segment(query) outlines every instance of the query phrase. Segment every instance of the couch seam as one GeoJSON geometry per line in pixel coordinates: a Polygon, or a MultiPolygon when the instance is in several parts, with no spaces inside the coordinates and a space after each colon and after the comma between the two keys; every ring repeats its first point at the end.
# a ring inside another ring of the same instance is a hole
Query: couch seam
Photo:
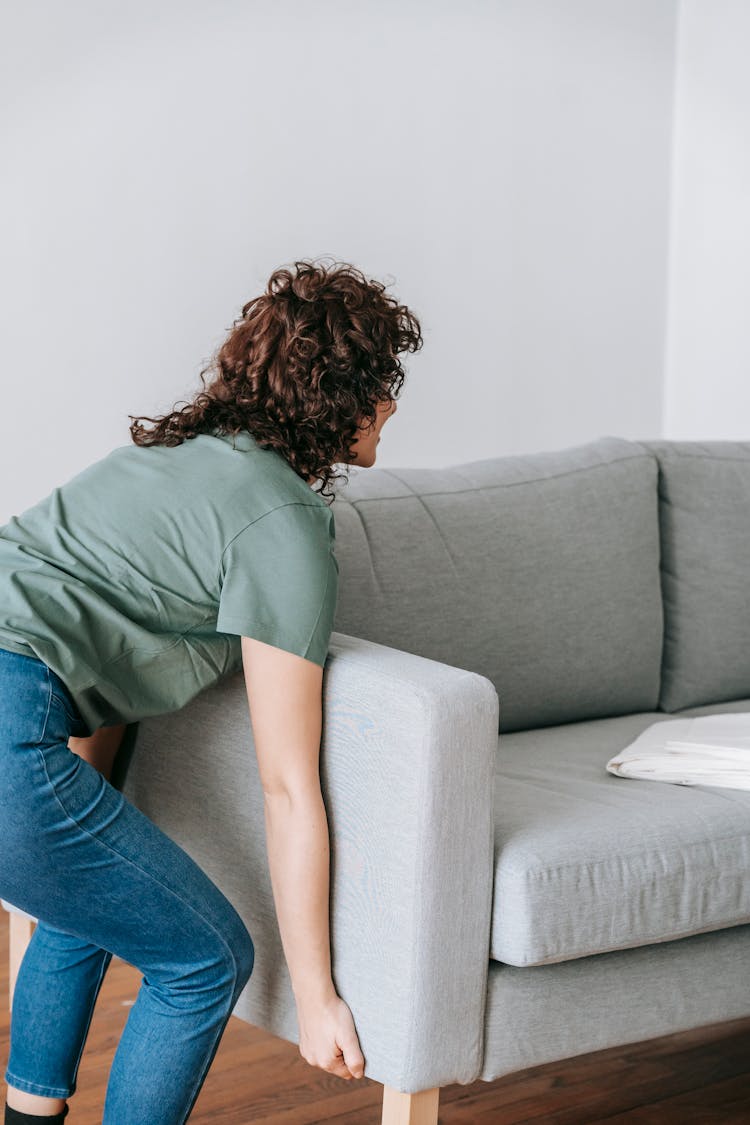
{"type": "MultiPolygon", "coordinates": [[[[532,484],[559,479],[582,472],[588,472],[629,461],[646,460],[658,463],[658,459],[655,454],[646,452],[578,468],[558,473],[534,477],[527,480],[501,482],[497,484],[484,484],[461,490],[444,490],[433,492],[426,491],[418,493],[409,485],[390,470],[383,470],[410,489],[409,496],[387,496],[365,497],[349,500],[345,497],[337,497],[341,502],[353,505],[369,502],[412,499],[416,497],[426,497],[446,495],[455,496],[473,492],[480,492],[500,488],[506,488],[532,484]]],[[[444,472],[453,472],[454,466],[447,466],[444,472]]]]}
{"type": "Polygon", "coordinates": [[[728,922],[710,923],[708,929],[689,930],[667,936],[657,935],[653,932],[636,944],[627,946],[619,945],[600,950],[584,952],[580,950],[571,955],[555,961],[529,962],[518,965],[492,958],[499,964],[517,968],[542,967],[548,964],[563,964],[570,960],[577,960],[602,954],[621,952],[644,948],[656,944],[665,944],[690,937],[717,932],[737,926],[742,926],[750,923],[750,913],[744,920],[728,922]]]}
{"type": "MultiPolygon", "coordinates": [[[[747,457],[727,456],[722,456],[719,454],[713,454],[684,451],[667,447],[660,455],[666,460],[670,456],[681,457],[686,458],[711,460],[718,463],[729,462],[734,462],[744,464],[750,464],[750,450],[747,457]]],[[[654,453],[654,456],[660,456],[654,453]]]]}
{"type": "MultiPolygon", "coordinates": [[[[582,867],[589,868],[604,864],[611,863],[613,856],[598,859],[586,860],[550,867],[525,869],[524,875],[539,878],[549,873],[576,869],[582,867]]],[[[735,842],[746,838],[750,841],[750,833],[739,833],[722,836],[711,835],[704,841],[696,841],[686,844],[682,849],[674,849],[666,853],[660,850],[660,854],[669,857],[678,857],[683,854],[685,849],[691,851],[708,843],[713,844],[726,841],[735,842]]],[[[643,848],[626,852],[619,851],[616,858],[621,859],[644,855],[643,848]]],[[[660,878],[666,877],[663,872],[658,874],[660,878]]],[[[672,876],[677,876],[680,872],[674,872],[672,876]]]]}

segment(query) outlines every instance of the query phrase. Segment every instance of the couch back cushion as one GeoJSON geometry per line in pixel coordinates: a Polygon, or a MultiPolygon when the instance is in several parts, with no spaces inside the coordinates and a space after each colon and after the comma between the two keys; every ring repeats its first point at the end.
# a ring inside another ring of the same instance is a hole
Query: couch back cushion
{"type": "Polygon", "coordinates": [[[640,444],[616,437],[604,437],[586,444],[558,451],[493,458],[440,469],[350,469],[350,481],[339,485],[333,505],[340,576],[335,629],[482,674],[492,680],[500,699],[500,732],[655,709],[658,701],[663,628],[659,568],[657,459],[640,444]]]}
{"type": "Polygon", "coordinates": [[[664,651],[659,709],[671,711],[750,696],[750,442],[654,440],[640,443],[658,458],[664,619],[664,651]]]}

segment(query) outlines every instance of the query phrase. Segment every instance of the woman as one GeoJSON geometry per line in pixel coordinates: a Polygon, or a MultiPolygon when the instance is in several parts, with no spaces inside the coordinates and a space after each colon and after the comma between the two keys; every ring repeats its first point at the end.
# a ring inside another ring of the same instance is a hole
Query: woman
{"type": "Polygon", "coordinates": [[[301,1053],[307,1061],[343,1078],[362,1077],[364,1062],[350,1011],[332,983],[328,925],[329,838],[319,779],[323,670],[335,613],[338,574],[333,513],[326,499],[336,463],[370,466],[405,376],[397,354],[421,348],[420,326],[414,315],[350,265],[304,262],[273,272],[265,292],[245,305],[192,402],[156,420],[148,432],[132,414],[131,441],[78,474],[0,530],[0,896],[39,919],[16,980],[7,1071],[6,1125],[65,1119],[101,980],[114,953],[145,974],[113,1059],[102,1125],[180,1125],[188,1119],[233,1008],[254,967],[254,944],[236,910],[197,864],[107,781],[127,722],[176,710],[223,675],[243,668],[265,803],[269,864],[280,931],[297,1004],[301,1053]]]}

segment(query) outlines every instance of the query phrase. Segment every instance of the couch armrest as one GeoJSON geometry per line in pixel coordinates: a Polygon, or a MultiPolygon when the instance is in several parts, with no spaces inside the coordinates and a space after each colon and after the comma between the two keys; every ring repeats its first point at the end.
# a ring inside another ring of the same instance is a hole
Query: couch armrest
{"type": "MultiPolygon", "coordinates": [[[[371,642],[333,633],[323,679],[324,703],[320,763],[321,785],[331,837],[331,942],[334,985],[353,1010],[369,1077],[406,1092],[476,1079],[482,1063],[484,1011],[489,961],[493,875],[493,773],[498,741],[499,702],[493,684],[483,676],[371,642]]],[[[197,861],[237,908],[247,925],[257,950],[253,974],[235,1009],[235,1016],[297,1043],[296,1008],[278,931],[266,850],[263,794],[254,751],[244,678],[241,670],[205,690],[178,712],[149,717],[134,725],[132,746],[125,745],[114,770],[126,796],[197,861]]]]}
{"type": "Polygon", "coordinates": [[[475,1080],[482,1066],[484,1012],[489,962],[494,850],[493,775],[498,743],[499,700],[493,683],[481,675],[375,643],[333,633],[326,668],[321,776],[331,835],[331,936],[334,983],[354,1012],[369,1073],[404,1091],[475,1080]]]}

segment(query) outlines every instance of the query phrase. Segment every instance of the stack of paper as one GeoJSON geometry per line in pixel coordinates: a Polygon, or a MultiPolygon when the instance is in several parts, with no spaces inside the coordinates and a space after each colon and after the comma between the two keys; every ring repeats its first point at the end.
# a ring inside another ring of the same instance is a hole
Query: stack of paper
{"type": "Polygon", "coordinates": [[[736,712],[652,723],[636,739],[607,763],[606,769],[613,774],[628,778],[662,781],[684,785],[706,785],[750,790],[750,712],[736,712]]]}

